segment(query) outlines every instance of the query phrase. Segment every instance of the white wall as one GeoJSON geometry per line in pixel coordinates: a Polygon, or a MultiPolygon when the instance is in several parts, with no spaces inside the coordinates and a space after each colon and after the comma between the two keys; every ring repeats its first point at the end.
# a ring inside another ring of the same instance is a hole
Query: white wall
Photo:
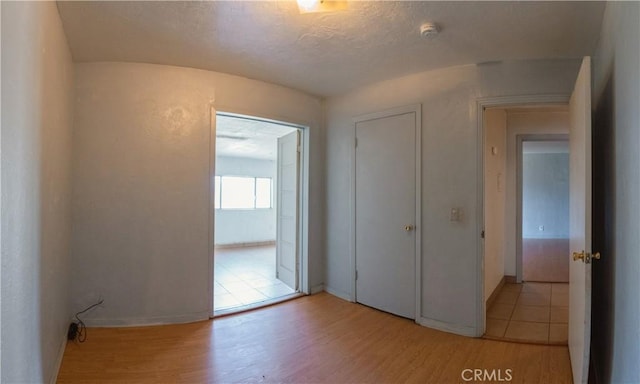
{"type": "Polygon", "coordinates": [[[507,118],[506,111],[502,109],[487,109],[484,114],[485,121],[484,126],[485,133],[484,150],[484,197],[485,205],[484,209],[485,229],[484,254],[485,284],[484,296],[485,302],[501,281],[504,275],[505,216],[506,194],[506,156],[507,118]]]}
{"type": "Polygon", "coordinates": [[[523,158],[523,178],[522,234],[523,238],[544,239],[569,239],[569,153],[524,153],[523,158]]]}
{"type": "MultiPolygon", "coordinates": [[[[218,209],[215,213],[215,245],[247,244],[274,241],[276,237],[276,214],[275,205],[276,199],[272,197],[273,205],[271,209],[240,210],[228,209],[218,209]]],[[[272,160],[219,156],[216,159],[216,175],[225,176],[244,176],[272,178],[272,192],[275,193],[276,179],[276,162],[272,160]]]]}
{"type": "MultiPolygon", "coordinates": [[[[507,111],[507,162],[505,228],[505,257],[504,274],[508,276],[516,276],[516,235],[517,187],[516,169],[517,165],[517,136],[524,134],[568,134],[569,117],[567,110],[552,110],[544,109],[525,111],[527,110],[507,111]]],[[[568,94],[572,93],[576,72],[569,89],[568,94]]]]}
{"type": "Polygon", "coordinates": [[[592,352],[600,363],[600,382],[631,383],[640,383],[640,299],[638,293],[640,270],[640,202],[637,195],[640,190],[640,125],[640,47],[640,2],[607,2],[600,39],[593,64],[594,91],[593,95],[595,146],[599,152],[594,153],[594,166],[601,167],[594,175],[595,197],[605,195],[597,203],[604,206],[604,217],[596,216],[604,221],[594,223],[594,246],[603,248],[593,250],[602,252],[602,265],[594,263],[594,306],[592,352]]]}
{"type": "Polygon", "coordinates": [[[211,274],[208,257],[210,106],[216,106],[219,111],[239,113],[308,125],[310,135],[309,250],[309,287],[322,284],[322,181],[322,133],[320,129],[321,105],[318,99],[286,88],[234,76],[194,69],[146,64],[120,63],[84,63],[76,65],[76,107],[74,141],[74,172],[72,262],[72,309],[78,310],[103,297],[104,305],[85,315],[89,324],[109,325],[161,323],[209,318],[208,282],[211,274]]]}
{"type": "Polygon", "coordinates": [[[276,177],[276,161],[267,159],[259,159],[225,156],[216,156],[216,175],[266,177],[276,177]]]}
{"type": "Polygon", "coordinates": [[[371,85],[342,96],[330,98],[327,102],[327,178],[326,249],[327,257],[325,284],[331,292],[347,297],[351,295],[351,276],[349,267],[350,237],[350,175],[349,168],[351,148],[353,144],[353,116],[409,104],[422,103],[423,128],[422,143],[423,194],[422,231],[422,303],[421,316],[442,328],[451,329],[458,333],[476,334],[479,292],[477,255],[480,230],[478,223],[478,159],[477,98],[494,96],[536,94],[570,94],[579,66],[579,60],[551,61],[510,62],[481,66],[469,65],[424,72],[371,85]],[[462,221],[455,223],[448,221],[451,207],[462,207],[462,221]]]}
{"type": "MultiPolygon", "coordinates": [[[[2,186],[2,180],[3,176],[2,169],[2,122],[0,121],[0,217],[2,217],[2,200],[1,196],[2,186]]],[[[0,329],[1,327],[1,319],[2,297],[2,234],[2,230],[0,230],[0,329]]],[[[2,378],[2,349],[1,330],[0,333],[0,382],[2,378]]],[[[2,24],[1,20],[2,18],[2,8],[0,5],[0,28],[2,24]]],[[[0,60],[0,73],[2,73],[2,60],[0,60]]],[[[0,99],[2,92],[0,89],[0,99]]],[[[0,37],[2,34],[0,31],[0,37]]],[[[0,115],[0,119],[1,121],[1,113],[0,115]]]]}
{"type": "Polygon", "coordinates": [[[2,220],[2,297],[1,320],[2,370],[1,383],[31,383],[52,381],[57,373],[71,316],[69,305],[69,243],[71,228],[70,198],[71,194],[71,150],[73,91],[73,64],[55,2],[2,2],[2,159],[2,220]]]}

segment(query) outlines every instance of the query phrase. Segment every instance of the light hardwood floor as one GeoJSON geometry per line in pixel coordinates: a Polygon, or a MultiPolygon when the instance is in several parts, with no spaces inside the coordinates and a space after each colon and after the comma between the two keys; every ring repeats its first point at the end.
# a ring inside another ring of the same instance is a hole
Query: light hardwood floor
{"type": "Polygon", "coordinates": [[[263,382],[316,383],[391,383],[404,382],[427,383],[464,383],[461,374],[464,369],[500,370],[503,379],[510,368],[513,382],[542,383],[570,383],[572,378],[567,347],[521,344],[463,337],[433,330],[417,325],[412,321],[391,315],[360,305],[347,302],[326,293],[321,293],[246,313],[190,324],[150,327],[122,328],[89,328],[87,341],[82,344],[68,343],[57,383],[150,383],[263,382]]]}
{"type": "Polygon", "coordinates": [[[522,238],[522,246],[523,280],[531,282],[569,282],[569,239],[538,239],[522,238]]]}

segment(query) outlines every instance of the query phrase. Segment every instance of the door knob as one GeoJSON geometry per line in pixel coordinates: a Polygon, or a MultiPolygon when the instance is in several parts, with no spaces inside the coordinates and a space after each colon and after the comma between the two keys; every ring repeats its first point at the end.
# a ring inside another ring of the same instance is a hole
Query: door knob
{"type": "Polygon", "coordinates": [[[408,232],[412,231],[415,228],[411,225],[405,225],[404,230],[408,232]]]}
{"type": "Polygon", "coordinates": [[[585,251],[583,251],[579,253],[577,252],[573,252],[573,260],[575,261],[579,259],[586,263],[586,264],[590,264],[592,259],[600,260],[601,256],[599,252],[597,252],[593,254],[585,253],[585,251]]]}
{"type": "Polygon", "coordinates": [[[585,259],[585,252],[583,251],[579,253],[577,252],[573,252],[573,260],[575,261],[579,259],[580,260],[584,261],[585,259]]]}

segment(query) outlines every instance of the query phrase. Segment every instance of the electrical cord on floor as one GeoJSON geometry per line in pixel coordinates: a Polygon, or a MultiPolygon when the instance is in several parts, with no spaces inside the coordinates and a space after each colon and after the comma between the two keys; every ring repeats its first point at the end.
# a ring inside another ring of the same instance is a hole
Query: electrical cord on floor
{"type": "Polygon", "coordinates": [[[76,340],[81,343],[85,341],[87,336],[86,326],[79,316],[80,315],[101,304],[105,301],[102,298],[100,301],[75,314],[75,319],[76,317],[77,322],[72,322],[69,327],[68,334],[68,340],[76,340]]]}

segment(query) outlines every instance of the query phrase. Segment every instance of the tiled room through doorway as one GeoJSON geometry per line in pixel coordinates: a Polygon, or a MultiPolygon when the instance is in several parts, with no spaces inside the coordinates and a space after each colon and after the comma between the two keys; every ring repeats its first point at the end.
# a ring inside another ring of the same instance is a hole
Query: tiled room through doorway
{"type": "Polygon", "coordinates": [[[276,278],[276,249],[275,245],[263,246],[227,248],[216,248],[214,259],[214,312],[223,311],[228,311],[258,304],[293,294],[296,292],[276,278]]]}
{"type": "Polygon", "coordinates": [[[488,308],[485,338],[531,343],[562,345],[567,345],[568,333],[568,313],[569,295],[567,283],[536,283],[526,282],[521,284],[504,284],[494,300],[488,308]]]}

